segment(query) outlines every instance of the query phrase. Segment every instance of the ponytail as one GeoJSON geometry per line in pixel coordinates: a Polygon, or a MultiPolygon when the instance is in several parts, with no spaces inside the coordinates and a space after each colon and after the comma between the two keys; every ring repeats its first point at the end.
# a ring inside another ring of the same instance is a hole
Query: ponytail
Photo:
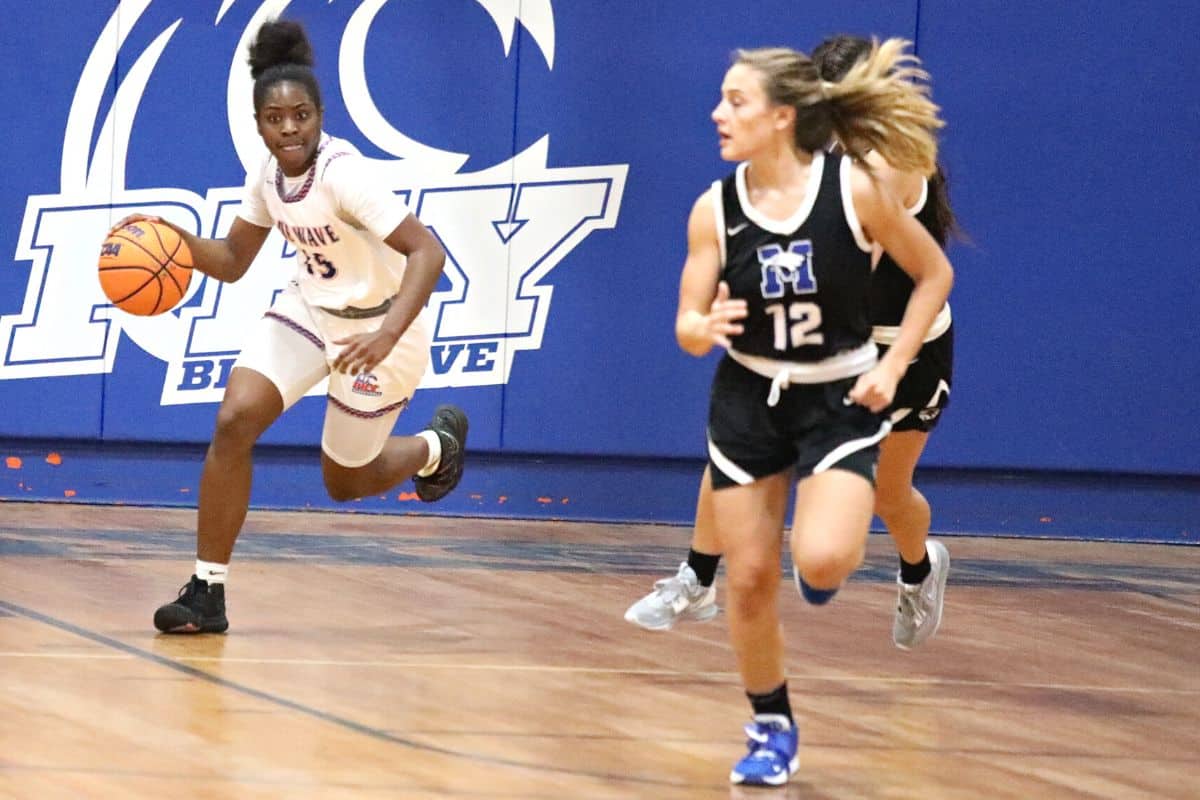
{"type": "Polygon", "coordinates": [[[820,91],[829,115],[833,132],[848,154],[861,160],[869,151],[875,151],[894,168],[929,175],[937,169],[937,143],[935,132],[945,125],[938,115],[939,109],[929,98],[928,74],[921,68],[918,57],[903,51],[910,43],[901,39],[890,39],[880,44],[875,42],[869,56],[855,64],[839,82],[820,81],[820,91]]]}
{"type": "Polygon", "coordinates": [[[934,173],[937,156],[936,131],[945,124],[938,116],[939,109],[929,98],[928,76],[915,55],[904,52],[910,43],[901,39],[889,39],[881,44],[873,40],[869,55],[853,65],[839,82],[823,80],[812,58],[789,48],[765,48],[735,51],[734,62],[749,66],[762,74],[765,91],[773,104],[791,106],[796,109],[795,146],[810,153],[824,148],[835,136],[847,153],[860,160],[873,149],[895,168],[927,175],[934,173]]]}

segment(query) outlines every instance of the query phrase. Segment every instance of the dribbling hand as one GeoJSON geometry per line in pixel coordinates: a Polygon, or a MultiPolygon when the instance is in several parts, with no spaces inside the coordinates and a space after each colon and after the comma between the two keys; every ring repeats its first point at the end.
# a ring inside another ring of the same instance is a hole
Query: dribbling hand
{"type": "Polygon", "coordinates": [[[108,236],[118,231],[126,225],[141,221],[163,224],[175,229],[175,226],[158,216],[138,213],[134,213],[125,217],[113,225],[109,230],[108,236]]]}

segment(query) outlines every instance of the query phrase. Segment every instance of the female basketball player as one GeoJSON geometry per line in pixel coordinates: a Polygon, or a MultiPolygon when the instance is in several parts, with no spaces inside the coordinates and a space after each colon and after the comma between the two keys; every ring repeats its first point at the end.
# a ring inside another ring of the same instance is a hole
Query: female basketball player
{"type": "Polygon", "coordinates": [[[439,406],[428,428],[411,437],[389,435],[425,371],[431,342],[420,314],[440,276],[446,255],[437,240],[388,187],[380,184],[353,146],[322,131],[323,107],[310,44],[300,23],[277,20],[264,23],[250,49],[254,109],[259,132],[270,153],[261,168],[249,174],[238,217],[223,240],[203,239],[176,228],[189,245],[197,269],[218,280],[233,282],[244,274],[274,227],[297,249],[297,275],[251,332],[228,380],[200,481],[196,571],[176,600],[156,610],[155,628],[170,633],[222,632],[228,628],[223,592],[232,551],[249,507],[253,447],[265,429],[320,380],[330,378],[321,454],[324,483],[331,498],[342,501],[378,494],[412,477],[420,500],[435,501],[449,493],[461,480],[468,423],[463,411],[451,405],[439,406]]]}
{"type": "Polygon", "coordinates": [[[777,602],[782,533],[793,475],[798,477],[790,543],[797,585],[810,603],[825,604],[861,562],[874,504],[874,477],[879,443],[891,427],[884,413],[894,400],[896,387],[949,295],[953,269],[935,240],[871,173],[863,158],[872,150],[900,171],[933,172],[936,153],[937,110],[915,79],[925,77],[899,39],[878,46],[839,83],[824,81],[807,55],[783,48],[738,51],[721,87],[721,100],[713,112],[722,158],[740,163],[733,173],[701,195],[691,211],[676,323],[677,343],[688,353],[702,357],[716,344],[727,349],[712,381],[706,478],[712,488],[701,510],[726,556],[730,636],[755,720],[746,726],[750,751],[730,771],[733,783],[779,785],[797,769],[798,734],[787,694],[777,602]],[[915,284],[893,342],[881,359],[871,338],[868,298],[875,246],[891,254],[915,284]],[[823,151],[835,137],[848,155],[823,151]]]}
{"type": "MultiPolygon", "coordinates": [[[[940,624],[949,560],[945,545],[928,539],[931,516],[929,504],[912,483],[916,463],[948,400],[952,378],[953,331],[948,303],[939,313],[916,358],[899,383],[890,412],[892,430],[881,443],[876,480],[875,512],[884,522],[899,551],[898,600],[893,622],[893,641],[906,650],[932,637],[940,624]]],[[[650,630],[667,630],[678,620],[707,620],[718,614],[714,583],[720,550],[708,511],[710,484],[706,477],[701,483],[696,523],[688,556],[674,576],[656,582],[654,590],[628,608],[625,619],[650,630]]],[[[940,167],[932,176],[896,170],[872,153],[868,158],[879,179],[943,246],[955,226],[940,167]]],[[[879,253],[871,284],[870,303],[873,338],[882,348],[893,342],[914,283],[887,253],[879,253]]],[[[812,58],[824,80],[839,81],[871,51],[872,42],[861,37],[839,36],[825,40],[813,51],[812,58]]]]}

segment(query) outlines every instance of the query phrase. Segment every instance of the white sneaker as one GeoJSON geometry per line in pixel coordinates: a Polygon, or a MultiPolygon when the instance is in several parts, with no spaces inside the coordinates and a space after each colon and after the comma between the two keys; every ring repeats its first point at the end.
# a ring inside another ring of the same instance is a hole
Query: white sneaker
{"type": "Polygon", "coordinates": [[[655,582],[654,590],[629,607],[624,617],[627,621],[649,630],[668,630],[679,620],[708,621],[718,614],[715,585],[707,587],[701,586],[694,571],[684,561],[675,576],[655,582]]]}
{"type": "Polygon", "coordinates": [[[944,596],[950,563],[949,555],[946,547],[938,541],[927,540],[926,548],[931,564],[930,574],[919,584],[904,584],[897,575],[898,593],[898,602],[893,625],[893,641],[897,647],[907,650],[917,646],[935,634],[942,620],[944,596]]]}

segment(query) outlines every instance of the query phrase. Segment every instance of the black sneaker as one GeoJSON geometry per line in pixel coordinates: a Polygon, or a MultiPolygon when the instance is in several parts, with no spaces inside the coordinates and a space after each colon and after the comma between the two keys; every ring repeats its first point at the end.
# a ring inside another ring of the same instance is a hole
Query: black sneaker
{"type": "Polygon", "coordinates": [[[433,502],[439,500],[451,492],[458,484],[462,475],[465,458],[465,446],[468,428],[468,421],[464,412],[456,406],[446,404],[438,406],[429,427],[438,434],[442,448],[439,465],[432,475],[425,477],[415,476],[414,481],[417,495],[423,502],[433,502]]]}
{"type": "Polygon", "coordinates": [[[225,612],[224,584],[209,584],[193,575],[188,583],[182,587],[176,600],[159,608],[154,615],[154,626],[160,631],[167,633],[185,633],[224,632],[229,627],[225,612]]]}

